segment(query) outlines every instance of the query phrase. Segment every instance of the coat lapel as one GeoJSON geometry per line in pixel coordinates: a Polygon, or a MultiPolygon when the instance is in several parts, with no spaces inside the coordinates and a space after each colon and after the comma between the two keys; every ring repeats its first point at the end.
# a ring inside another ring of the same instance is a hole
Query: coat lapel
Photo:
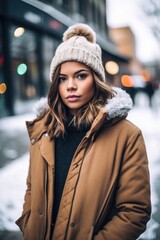
{"type": "Polygon", "coordinates": [[[54,149],[55,145],[53,140],[51,140],[49,136],[47,135],[49,134],[44,134],[42,137],[40,144],[40,150],[43,157],[47,162],[50,166],[53,165],[54,165],[55,158],[54,153],[54,149]]]}

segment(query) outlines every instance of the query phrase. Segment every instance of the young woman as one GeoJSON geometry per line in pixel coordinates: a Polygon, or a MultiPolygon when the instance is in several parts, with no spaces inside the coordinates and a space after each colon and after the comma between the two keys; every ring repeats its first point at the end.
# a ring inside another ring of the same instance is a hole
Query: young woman
{"type": "Polygon", "coordinates": [[[59,45],[51,63],[50,77],[51,85],[48,96],[48,103],[41,109],[37,118],[31,122],[27,122],[29,136],[31,140],[30,157],[30,164],[22,216],[16,222],[22,231],[26,240],[108,240],[135,240],[145,231],[146,225],[150,217],[150,189],[147,157],[143,137],[140,129],[126,119],[128,112],[132,106],[132,101],[126,92],[118,88],[113,88],[106,82],[101,57],[101,49],[95,41],[95,34],[91,28],[84,24],[77,24],[70,27],[64,34],[64,42],[59,45]]]}

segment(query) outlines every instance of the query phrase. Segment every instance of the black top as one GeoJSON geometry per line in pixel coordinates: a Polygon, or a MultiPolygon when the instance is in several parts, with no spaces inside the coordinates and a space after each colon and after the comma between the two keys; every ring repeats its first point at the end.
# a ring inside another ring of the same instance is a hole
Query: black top
{"type": "Polygon", "coordinates": [[[64,186],[68,172],[73,156],[78,146],[82,139],[85,135],[87,131],[87,128],[79,130],[75,127],[74,128],[73,124],[68,127],[67,126],[66,132],[64,137],[60,137],[55,139],[55,170],[54,191],[54,201],[52,217],[52,225],[54,226],[56,219],[62,194],[64,186]]]}

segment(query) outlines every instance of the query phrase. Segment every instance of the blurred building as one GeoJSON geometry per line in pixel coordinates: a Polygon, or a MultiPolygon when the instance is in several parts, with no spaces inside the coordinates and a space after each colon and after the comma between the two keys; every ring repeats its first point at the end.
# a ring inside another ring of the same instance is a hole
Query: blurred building
{"type": "MultiPolygon", "coordinates": [[[[104,65],[109,61],[117,64],[119,72],[119,67],[128,64],[128,58],[118,53],[113,44],[108,37],[108,31],[106,23],[106,0],[94,0],[90,1],[80,0],[76,1],[72,0],[56,0],[52,1],[24,0],[0,0],[0,116],[19,114],[31,110],[33,102],[41,97],[46,96],[49,86],[49,71],[50,63],[56,48],[62,40],[62,34],[70,25],[79,22],[88,23],[97,32],[97,40],[102,49],[104,65]],[[4,85],[2,89],[2,84],[5,84],[7,88],[6,91],[4,85]]],[[[110,74],[110,79],[112,82],[112,74],[110,74]]]]}
{"type": "Polygon", "coordinates": [[[130,61],[126,68],[123,68],[123,71],[119,74],[119,78],[117,82],[117,85],[124,88],[131,96],[134,102],[136,94],[140,92],[144,92],[148,94],[150,101],[150,105],[151,103],[151,99],[153,95],[154,91],[154,80],[153,82],[154,76],[153,71],[151,71],[151,64],[149,69],[149,66],[139,61],[136,55],[136,45],[135,36],[131,29],[132,28],[125,26],[127,27],[109,28],[108,29],[108,34],[111,39],[114,43],[118,52],[124,56],[130,58],[130,61]]]}

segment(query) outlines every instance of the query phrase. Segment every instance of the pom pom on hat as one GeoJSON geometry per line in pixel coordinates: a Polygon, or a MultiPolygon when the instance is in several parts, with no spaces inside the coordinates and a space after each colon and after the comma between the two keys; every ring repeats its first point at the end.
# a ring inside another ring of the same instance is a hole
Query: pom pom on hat
{"type": "Polygon", "coordinates": [[[50,71],[50,81],[52,81],[54,75],[56,70],[57,66],[65,62],[70,61],[76,61],[84,64],[88,66],[99,76],[102,81],[105,81],[105,73],[104,68],[102,62],[102,54],[100,46],[96,43],[96,35],[95,33],[90,26],[87,25],[82,23],[78,23],[71,26],[64,32],[63,37],[63,41],[57,48],[55,52],[55,56],[53,58],[51,62],[50,71]]]}
{"type": "Polygon", "coordinates": [[[89,42],[94,43],[96,42],[96,35],[94,31],[89,26],[85,24],[80,23],[69,27],[64,33],[63,36],[63,41],[67,41],[69,39],[74,36],[84,36],[89,42]]]}

